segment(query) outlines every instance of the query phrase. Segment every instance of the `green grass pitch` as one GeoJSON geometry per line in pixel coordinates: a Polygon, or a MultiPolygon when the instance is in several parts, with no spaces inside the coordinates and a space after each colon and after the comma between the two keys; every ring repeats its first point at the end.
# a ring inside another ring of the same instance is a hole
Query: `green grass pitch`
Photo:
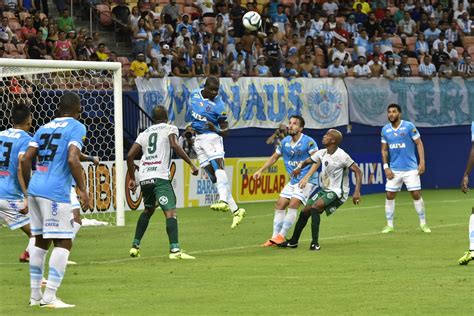
{"type": "Polygon", "coordinates": [[[323,216],[321,227],[321,252],[309,252],[310,225],[307,226],[298,249],[263,248],[259,246],[271,235],[273,215],[273,203],[246,204],[247,216],[237,229],[230,230],[231,214],[216,213],[206,208],[191,208],[179,210],[180,242],[184,249],[198,258],[193,261],[170,261],[167,257],[167,238],[165,231],[164,218],[160,212],[155,213],[141,246],[142,258],[130,258],[128,254],[139,212],[127,212],[126,227],[83,228],[78,234],[70,259],[79,263],[75,266],[69,266],[58,294],[65,302],[78,305],[75,309],[50,311],[27,307],[29,295],[29,272],[27,264],[18,263],[18,256],[28,240],[18,231],[0,230],[0,315],[45,314],[91,315],[228,314],[258,314],[262,315],[293,314],[354,315],[473,314],[472,281],[474,265],[459,266],[456,261],[468,247],[468,220],[473,202],[473,195],[464,195],[456,190],[424,191],[428,223],[433,232],[425,235],[419,230],[417,216],[407,191],[400,194],[396,206],[395,233],[387,235],[379,234],[384,225],[384,195],[364,195],[361,206],[354,206],[348,202],[331,217],[323,216]]]}

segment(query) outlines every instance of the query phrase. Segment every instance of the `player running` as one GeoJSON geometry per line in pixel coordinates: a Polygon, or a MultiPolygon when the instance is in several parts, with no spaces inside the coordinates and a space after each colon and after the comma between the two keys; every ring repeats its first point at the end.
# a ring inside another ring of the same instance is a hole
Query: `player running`
{"type": "MultiPolygon", "coordinates": [[[[355,205],[360,204],[360,192],[362,177],[361,171],[348,154],[343,150],[339,146],[343,139],[342,133],[334,129],[330,129],[324,136],[322,142],[326,148],[318,151],[309,158],[299,164],[293,171],[292,176],[298,176],[310,164],[314,164],[316,169],[322,166],[319,182],[320,190],[309,199],[305,208],[301,211],[291,239],[279,245],[280,247],[297,248],[299,239],[304,228],[310,216],[312,217],[312,240],[309,249],[315,251],[320,250],[319,239],[320,215],[325,211],[327,216],[331,215],[348,199],[349,191],[349,169],[355,173],[356,179],[355,189],[352,198],[355,205]]],[[[300,186],[303,190],[306,184],[300,181],[300,186]]]]}
{"type": "Polygon", "coordinates": [[[29,262],[29,252],[35,244],[35,239],[31,234],[27,203],[26,198],[26,187],[21,176],[21,166],[19,162],[28,148],[31,137],[28,133],[32,125],[31,113],[29,107],[24,104],[19,104],[14,106],[11,112],[11,121],[13,124],[13,128],[0,132],[0,220],[5,222],[11,230],[19,228],[29,237],[29,242],[27,247],[20,257],[20,262],[29,262]]]}
{"type": "Polygon", "coordinates": [[[86,133],[86,127],[77,120],[81,111],[80,97],[74,93],[66,93],[61,97],[58,108],[59,117],[39,128],[21,162],[23,178],[28,187],[28,203],[31,215],[32,234],[36,237],[36,245],[30,253],[30,280],[31,288],[30,305],[51,308],[70,308],[76,305],[66,304],[55,296],[64,276],[69,255],[72,247],[73,227],[71,212],[71,201],[70,197],[72,180],[74,178],[80,199],[84,206],[90,205],[80,162],[81,151],[86,133]],[[43,277],[45,257],[52,242],[54,247],[49,260],[49,272],[45,292],[41,294],[41,282],[43,277]],[[37,158],[36,170],[30,181],[32,161],[37,158]]]}
{"type": "MultiPolygon", "coordinates": [[[[315,166],[311,167],[309,165],[302,170],[299,176],[291,178],[281,192],[275,206],[275,211],[273,223],[273,231],[272,238],[266,241],[262,246],[267,247],[283,243],[288,232],[295,222],[298,208],[302,205],[306,205],[308,198],[317,186],[318,181],[315,173],[317,169],[315,166]],[[299,182],[304,183],[304,186],[300,187],[299,182]],[[286,215],[284,211],[288,208],[286,215]]],[[[277,147],[274,153],[253,176],[254,180],[258,180],[264,170],[271,166],[283,155],[284,162],[286,170],[290,175],[298,164],[308,158],[319,149],[314,139],[302,133],[305,123],[304,118],[298,115],[292,115],[289,120],[288,131],[289,136],[286,136],[277,147]]]]}
{"type": "Polygon", "coordinates": [[[216,184],[220,200],[211,206],[212,210],[227,212],[229,209],[233,214],[233,220],[231,228],[234,228],[240,224],[245,214],[245,210],[238,207],[232,195],[230,185],[225,171],[224,158],[223,136],[228,136],[229,131],[225,106],[218,93],[219,89],[219,79],[213,76],[209,76],[206,81],[203,89],[197,89],[192,92],[190,97],[191,121],[191,125],[197,134],[194,145],[201,168],[205,169],[209,176],[212,182],[216,184]]]}
{"type": "Polygon", "coordinates": [[[425,206],[421,194],[421,184],[420,177],[425,171],[425,165],[424,148],[418,131],[412,122],[401,120],[402,113],[401,108],[398,104],[390,104],[387,109],[389,123],[382,128],[381,139],[381,147],[383,166],[387,178],[386,189],[386,195],[385,210],[387,222],[387,226],[383,228],[382,233],[389,233],[394,231],[394,225],[393,221],[395,209],[395,201],[396,193],[401,190],[403,183],[411,194],[414,201],[414,207],[419,217],[421,230],[426,233],[430,233],[431,229],[427,226],[425,216],[425,206]],[[417,160],[415,152],[415,144],[419,158],[419,164],[417,164],[417,160]]]}
{"type": "MultiPolygon", "coordinates": [[[[471,149],[465,172],[464,173],[461,185],[462,192],[467,193],[469,190],[468,183],[469,185],[469,176],[471,172],[474,165],[474,121],[471,124],[471,149]]],[[[469,237],[470,243],[469,250],[457,261],[461,265],[467,265],[470,261],[474,259],[474,207],[470,216],[469,223],[469,237]]]]}
{"type": "Polygon", "coordinates": [[[178,144],[177,139],[179,132],[177,127],[166,123],[168,120],[167,110],[162,106],[156,106],[153,111],[153,117],[155,124],[148,128],[138,136],[135,142],[132,146],[127,156],[127,163],[130,179],[128,185],[130,190],[135,191],[137,186],[134,172],[135,168],[134,158],[142,152],[143,154],[140,162],[139,171],[139,180],[144,199],[145,209],[138,220],[136,230],[135,237],[129,253],[131,257],[139,257],[141,240],[147,228],[149,221],[155,210],[157,202],[162,209],[166,220],[166,230],[168,235],[170,247],[169,259],[196,259],[181,250],[178,240],[178,226],[176,208],[176,197],[170,179],[170,170],[171,148],[191,167],[192,175],[197,175],[198,171],[188,156],[178,144]]]}

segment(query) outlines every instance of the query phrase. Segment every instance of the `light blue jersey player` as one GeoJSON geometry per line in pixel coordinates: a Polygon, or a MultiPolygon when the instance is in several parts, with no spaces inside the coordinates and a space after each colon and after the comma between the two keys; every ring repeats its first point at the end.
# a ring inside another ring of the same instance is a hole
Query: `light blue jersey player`
{"type": "Polygon", "coordinates": [[[420,176],[424,173],[425,169],[424,148],[418,131],[412,122],[401,120],[401,107],[396,104],[390,104],[387,110],[390,123],[382,128],[381,139],[383,166],[387,178],[386,187],[386,199],[385,208],[387,224],[382,231],[382,233],[394,232],[393,220],[395,208],[395,201],[396,193],[401,190],[403,183],[411,194],[414,201],[414,207],[419,217],[421,230],[426,233],[432,232],[426,223],[425,214],[425,206],[421,194],[421,185],[420,176]],[[419,165],[417,161],[415,150],[417,150],[419,158],[419,165]]]}
{"type": "Polygon", "coordinates": [[[201,167],[207,172],[212,182],[216,184],[219,195],[219,201],[210,206],[212,210],[225,212],[229,210],[233,213],[232,229],[239,225],[245,215],[245,210],[238,207],[232,195],[230,185],[225,171],[224,158],[225,153],[223,145],[223,140],[222,136],[227,136],[229,131],[225,106],[218,93],[219,89],[219,79],[212,76],[207,78],[203,89],[194,90],[191,94],[189,102],[191,114],[191,125],[197,134],[194,144],[194,148],[201,167]]]}
{"type": "Polygon", "coordinates": [[[26,187],[19,177],[19,161],[27,150],[31,137],[28,133],[32,124],[31,112],[26,104],[17,104],[12,108],[11,115],[11,120],[13,124],[13,128],[0,132],[0,222],[5,222],[11,230],[19,228],[30,238],[29,244],[25,251],[20,255],[20,262],[28,262],[29,258],[29,249],[34,247],[35,239],[31,236],[30,225],[30,218],[28,214],[27,204],[23,194],[26,192],[26,187]]]}
{"type": "MultiPolygon", "coordinates": [[[[293,225],[296,219],[298,208],[302,205],[306,205],[308,199],[312,192],[317,188],[318,182],[317,169],[308,164],[297,177],[291,178],[280,193],[279,198],[276,203],[273,225],[273,233],[271,238],[262,245],[266,247],[280,244],[284,242],[289,230],[293,225]],[[288,207],[288,212],[284,212],[288,207]]],[[[317,151],[318,147],[314,139],[302,133],[305,123],[304,118],[298,115],[294,115],[290,117],[288,128],[288,136],[283,139],[280,145],[276,148],[275,152],[253,176],[254,180],[258,181],[264,171],[275,163],[282,157],[289,176],[298,165],[298,164],[304,161],[317,151]]]]}
{"type": "Polygon", "coordinates": [[[65,308],[74,306],[63,302],[56,297],[56,292],[60,285],[64,275],[72,243],[73,233],[73,220],[71,212],[71,193],[72,179],[74,178],[80,199],[84,205],[88,205],[88,195],[85,187],[80,160],[81,151],[86,133],[85,126],[77,120],[81,111],[81,101],[78,95],[73,93],[66,93],[61,97],[58,107],[60,116],[49,123],[39,128],[32,140],[22,162],[23,179],[28,186],[28,203],[31,213],[32,234],[36,236],[36,246],[30,254],[30,280],[31,288],[30,305],[38,305],[53,308],[65,308]],[[45,292],[41,293],[41,283],[45,257],[51,243],[54,243],[54,248],[51,254],[48,279],[45,292]],[[34,159],[37,159],[36,170],[30,180],[31,164],[34,159]]]}

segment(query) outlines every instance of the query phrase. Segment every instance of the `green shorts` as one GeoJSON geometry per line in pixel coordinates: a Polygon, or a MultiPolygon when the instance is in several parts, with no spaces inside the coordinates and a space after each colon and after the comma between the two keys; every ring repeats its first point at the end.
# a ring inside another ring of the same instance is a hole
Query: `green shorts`
{"type": "Polygon", "coordinates": [[[151,179],[140,182],[141,189],[144,199],[144,204],[146,208],[156,207],[157,200],[159,205],[164,212],[165,211],[171,210],[176,208],[176,197],[170,180],[160,179],[151,179]]]}
{"type": "Polygon", "coordinates": [[[319,190],[319,191],[309,198],[307,204],[305,205],[312,205],[318,200],[322,199],[324,203],[325,207],[324,211],[325,211],[327,216],[328,216],[335,212],[340,206],[344,204],[338,197],[337,194],[332,191],[327,191],[319,190]]]}

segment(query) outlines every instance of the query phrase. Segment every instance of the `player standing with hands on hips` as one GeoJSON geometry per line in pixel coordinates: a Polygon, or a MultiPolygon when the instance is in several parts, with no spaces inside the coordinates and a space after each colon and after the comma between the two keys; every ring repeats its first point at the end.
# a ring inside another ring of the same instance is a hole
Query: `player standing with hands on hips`
{"type": "Polygon", "coordinates": [[[401,190],[403,183],[411,194],[414,201],[414,207],[419,217],[421,230],[426,233],[432,232],[426,223],[425,214],[425,205],[421,195],[421,184],[420,177],[425,171],[425,165],[424,148],[418,131],[412,122],[401,120],[402,114],[401,107],[397,104],[390,104],[387,109],[389,123],[382,128],[381,139],[381,150],[384,170],[387,178],[386,189],[386,198],[385,209],[387,224],[382,231],[382,233],[389,233],[394,231],[394,223],[395,201],[396,193],[401,190]],[[417,162],[415,146],[419,157],[419,165],[417,162]]]}

